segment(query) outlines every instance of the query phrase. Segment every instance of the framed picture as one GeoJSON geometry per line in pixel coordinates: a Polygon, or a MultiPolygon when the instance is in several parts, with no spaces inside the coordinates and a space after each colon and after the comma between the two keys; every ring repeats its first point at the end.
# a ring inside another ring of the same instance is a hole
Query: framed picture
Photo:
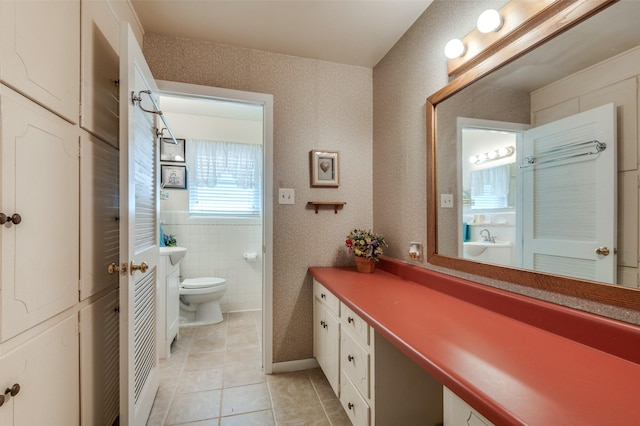
{"type": "Polygon", "coordinates": [[[160,161],[185,162],[185,139],[176,139],[179,144],[175,144],[172,139],[168,138],[162,138],[160,145],[160,161]]]}
{"type": "Polygon", "coordinates": [[[186,170],[186,166],[161,165],[161,180],[163,188],[182,189],[187,189],[186,170]]]}
{"type": "Polygon", "coordinates": [[[310,155],[311,186],[316,187],[339,187],[339,151],[327,151],[311,150],[310,155]]]}

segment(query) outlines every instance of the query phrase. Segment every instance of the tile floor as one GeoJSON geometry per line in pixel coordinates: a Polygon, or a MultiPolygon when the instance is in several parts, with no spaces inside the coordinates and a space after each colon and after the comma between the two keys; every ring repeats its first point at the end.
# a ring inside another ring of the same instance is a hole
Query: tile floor
{"type": "Polygon", "coordinates": [[[261,372],[261,311],[225,314],[223,323],[208,326],[180,328],[180,337],[173,345],[171,357],[160,362],[160,385],[147,426],[176,425],[210,426],[289,425],[351,425],[350,421],[320,369],[281,374],[266,375],[261,372]]]}

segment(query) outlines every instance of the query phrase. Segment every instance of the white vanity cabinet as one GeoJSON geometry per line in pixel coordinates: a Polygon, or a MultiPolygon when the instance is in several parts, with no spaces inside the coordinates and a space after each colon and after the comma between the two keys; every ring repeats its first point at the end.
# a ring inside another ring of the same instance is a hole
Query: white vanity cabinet
{"type": "Polygon", "coordinates": [[[158,356],[163,359],[170,357],[170,348],[173,341],[178,335],[179,329],[179,293],[180,271],[179,262],[174,265],[171,260],[170,255],[162,255],[162,250],[158,266],[158,287],[157,291],[158,299],[158,311],[157,328],[158,356]]]}
{"type": "Polygon", "coordinates": [[[446,387],[444,387],[443,397],[444,413],[444,426],[493,426],[493,423],[489,422],[486,418],[446,387]]]}
{"type": "Polygon", "coordinates": [[[77,124],[80,86],[80,0],[43,1],[3,0],[0,5],[0,81],[13,88],[71,122],[77,124]]]}
{"type": "Polygon", "coordinates": [[[39,335],[0,357],[0,391],[3,392],[4,402],[0,408],[0,424],[4,426],[43,425],[59,425],[72,426],[79,425],[79,369],[78,319],[76,315],[71,315],[39,335]],[[4,393],[6,389],[18,390],[14,397],[4,393]]]}
{"type": "Polygon", "coordinates": [[[442,385],[411,360],[344,303],[321,283],[313,279],[314,305],[314,355],[351,421],[354,426],[413,426],[436,426],[443,422],[442,385]]]}
{"type": "Polygon", "coordinates": [[[314,337],[314,355],[328,380],[335,393],[339,395],[339,344],[340,346],[339,313],[340,305],[339,300],[320,283],[314,280],[314,287],[313,291],[314,295],[313,310],[314,325],[313,329],[314,337]]]}

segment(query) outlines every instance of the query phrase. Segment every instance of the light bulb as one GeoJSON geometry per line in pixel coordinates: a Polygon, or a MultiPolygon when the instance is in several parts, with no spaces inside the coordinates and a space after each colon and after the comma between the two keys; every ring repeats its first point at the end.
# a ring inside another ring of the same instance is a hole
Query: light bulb
{"type": "Polygon", "coordinates": [[[487,153],[489,159],[493,160],[494,159],[498,156],[498,152],[496,151],[491,151],[487,153]]]}
{"type": "Polygon", "coordinates": [[[502,19],[498,11],[490,9],[483,12],[479,17],[477,21],[477,28],[479,32],[486,33],[493,32],[498,30],[502,25],[502,19]]]}
{"type": "Polygon", "coordinates": [[[498,154],[502,157],[507,156],[509,154],[509,150],[505,147],[503,147],[499,149],[498,154]]]}
{"type": "Polygon", "coordinates": [[[468,160],[470,162],[468,163],[474,164],[478,161],[477,157],[475,155],[471,155],[473,156],[470,156],[468,160]]]}
{"type": "Polygon", "coordinates": [[[464,44],[461,40],[457,39],[451,39],[445,46],[445,54],[447,58],[452,59],[460,57],[464,55],[466,48],[464,44]]]}
{"type": "Polygon", "coordinates": [[[478,156],[478,160],[481,162],[487,161],[488,157],[486,153],[482,153],[484,154],[479,154],[478,156]]]}

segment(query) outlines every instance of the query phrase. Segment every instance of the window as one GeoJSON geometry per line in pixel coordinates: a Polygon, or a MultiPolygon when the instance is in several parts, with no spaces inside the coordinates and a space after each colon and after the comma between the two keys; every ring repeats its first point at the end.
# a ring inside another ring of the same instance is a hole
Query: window
{"type": "Polygon", "coordinates": [[[189,190],[189,214],[222,217],[247,217],[256,218],[261,217],[262,209],[262,146],[255,144],[213,141],[191,140],[186,143],[187,148],[189,190]]]}

